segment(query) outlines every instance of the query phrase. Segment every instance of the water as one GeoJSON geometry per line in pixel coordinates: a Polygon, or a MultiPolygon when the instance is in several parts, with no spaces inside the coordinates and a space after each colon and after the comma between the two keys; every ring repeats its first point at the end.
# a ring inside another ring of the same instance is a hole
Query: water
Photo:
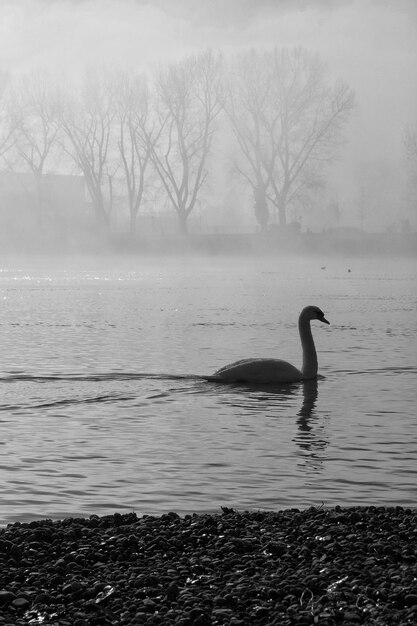
{"type": "Polygon", "coordinates": [[[134,511],[138,514],[219,510],[219,506],[268,509],[313,505],[397,504],[415,506],[417,493],[416,334],[417,269],[414,260],[326,260],[326,270],[320,260],[268,259],[257,260],[221,259],[144,260],[136,259],[3,262],[0,277],[0,332],[2,347],[0,383],[0,524],[44,517],[82,516],[134,511]],[[315,303],[323,309],[332,326],[312,322],[321,375],[316,383],[271,387],[226,386],[197,378],[244,356],[281,357],[301,366],[301,353],[296,321],[302,306],[315,303]]]}

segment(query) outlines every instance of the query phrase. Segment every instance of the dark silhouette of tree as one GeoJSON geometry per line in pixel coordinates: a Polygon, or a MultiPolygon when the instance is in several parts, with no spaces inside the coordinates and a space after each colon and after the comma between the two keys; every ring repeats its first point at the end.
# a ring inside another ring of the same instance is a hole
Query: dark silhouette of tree
{"type": "Polygon", "coordinates": [[[18,114],[19,121],[14,130],[14,142],[12,158],[18,159],[18,166],[21,164],[33,174],[35,182],[36,198],[36,210],[39,227],[43,222],[43,177],[47,161],[56,146],[56,139],[58,131],[57,114],[57,92],[47,75],[41,72],[34,72],[23,77],[12,92],[11,103],[14,110],[18,114]]]}
{"type": "Polygon", "coordinates": [[[261,230],[264,233],[267,229],[270,215],[267,202],[266,187],[263,181],[259,178],[255,187],[253,191],[254,195],[254,205],[255,215],[261,230]]]}
{"type": "Polygon", "coordinates": [[[15,139],[15,132],[21,121],[19,114],[14,109],[10,100],[10,78],[8,73],[4,71],[0,71],[0,157],[4,158],[8,151],[13,147],[15,139]]]}
{"type": "Polygon", "coordinates": [[[279,135],[276,142],[277,157],[271,178],[272,200],[278,210],[280,224],[285,225],[288,205],[302,192],[306,185],[311,185],[313,179],[318,177],[324,164],[333,161],[342,137],[342,131],[354,106],[354,91],[345,83],[339,80],[330,88],[326,83],[324,66],[316,55],[312,55],[300,48],[292,50],[274,50],[274,100],[280,109],[279,135]]]}
{"type": "Polygon", "coordinates": [[[270,215],[268,205],[267,192],[273,167],[274,154],[273,135],[267,132],[267,127],[273,126],[273,118],[267,122],[268,107],[270,100],[271,82],[272,78],[270,74],[267,55],[253,50],[239,55],[232,64],[226,77],[226,86],[223,104],[233,129],[238,145],[239,151],[234,163],[234,168],[249,185],[253,192],[255,214],[261,230],[266,231],[270,215]]]}
{"type": "Polygon", "coordinates": [[[84,176],[86,184],[91,199],[98,229],[106,232],[109,227],[109,216],[112,204],[113,192],[113,178],[118,166],[118,162],[115,156],[114,123],[116,113],[114,83],[109,74],[104,72],[90,72],[86,74],[81,90],[73,96],[65,93],[62,99],[59,114],[60,126],[63,132],[63,140],[62,145],[64,150],[84,176]]]}
{"type": "Polygon", "coordinates": [[[417,196],[417,125],[414,127],[407,127],[404,136],[404,143],[405,153],[410,189],[414,197],[417,196]]]}
{"type": "Polygon", "coordinates": [[[149,124],[150,116],[150,95],[145,76],[130,76],[126,74],[121,74],[116,82],[117,101],[116,101],[118,128],[118,144],[126,188],[130,219],[130,234],[135,235],[137,216],[145,193],[145,176],[148,170],[153,142],[153,134],[149,124]]]}
{"type": "MultiPolygon", "coordinates": [[[[310,187],[316,185],[324,165],[335,158],[336,150],[341,141],[343,128],[354,105],[354,92],[344,83],[338,80],[332,87],[327,84],[324,66],[316,55],[312,55],[301,48],[290,50],[252,51],[241,54],[233,65],[233,74],[225,107],[228,112],[240,149],[238,169],[251,186],[257,199],[262,194],[277,208],[280,226],[286,226],[288,207],[310,187]]],[[[260,225],[265,230],[267,225],[264,218],[260,225]]]]}
{"type": "Polygon", "coordinates": [[[208,174],[207,159],[211,148],[216,119],[221,111],[220,97],[222,58],[210,50],[195,56],[189,56],[180,62],[161,69],[156,79],[156,106],[157,134],[150,140],[152,161],[171,204],[178,215],[180,233],[187,234],[188,229],[188,217],[195,207],[199,194],[208,174]]]}

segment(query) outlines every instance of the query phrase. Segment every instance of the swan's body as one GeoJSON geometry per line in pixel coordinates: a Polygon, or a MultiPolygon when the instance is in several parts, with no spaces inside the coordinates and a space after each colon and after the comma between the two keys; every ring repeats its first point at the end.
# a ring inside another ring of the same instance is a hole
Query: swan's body
{"type": "Polygon", "coordinates": [[[243,359],[228,365],[215,372],[211,379],[229,383],[238,382],[254,383],[258,384],[277,383],[285,384],[313,379],[317,376],[318,365],[315,347],[310,325],[310,321],[316,319],[324,323],[329,324],[321,310],[315,306],[307,306],[302,311],[299,317],[298,323],[303,355],[303,362],[301,370],[285,361],[279,359],[257,358],[243,359]]]}

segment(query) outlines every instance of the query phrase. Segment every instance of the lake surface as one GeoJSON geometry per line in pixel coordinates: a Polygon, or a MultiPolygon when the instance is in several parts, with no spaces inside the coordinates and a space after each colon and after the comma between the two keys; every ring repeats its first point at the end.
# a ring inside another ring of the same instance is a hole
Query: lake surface
{"type": "Polygon", "coordinates": [[[150,260],[137,257],[127,258],[63,260],[8,260],[0,263],[0,327],[2,351],[0,377],[0,524],[46,517],[82,516],[134,511],[139,515],[173,510],[180,513],[218,510],[220,506],[249,509],[368,504],[417,506],[417,421],[416,400],[417,266],[415,260],[344,259],[200,259],[194,258],[150,260]],[[298,313],[307,303],[321,306],[332,325],[312,324],[321,374],[316,383],[271,387],[229,386],[197,379],[230,362],[245,357],[278,357],[301,366],[301,349],[297,327],[298,313]]]}

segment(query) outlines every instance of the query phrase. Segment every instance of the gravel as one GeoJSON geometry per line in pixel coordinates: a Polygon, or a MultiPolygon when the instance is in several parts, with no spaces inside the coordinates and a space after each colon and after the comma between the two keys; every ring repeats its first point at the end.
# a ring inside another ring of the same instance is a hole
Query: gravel
{"type": "Polygon", "coordinates": [[[97,626],[115,624],[153,624],[190,626],[275,624],[280,626],[297,625],[417,624],[417,509],[366,507],[337,508],[292,509],[275,512],[240,512],[225,508],[218,514],[195,514],[182,517],[172,512],[160,516],[120,514],[10,524],[0,530],[0,625],[41,624],[68,626],[97,626]]]}

